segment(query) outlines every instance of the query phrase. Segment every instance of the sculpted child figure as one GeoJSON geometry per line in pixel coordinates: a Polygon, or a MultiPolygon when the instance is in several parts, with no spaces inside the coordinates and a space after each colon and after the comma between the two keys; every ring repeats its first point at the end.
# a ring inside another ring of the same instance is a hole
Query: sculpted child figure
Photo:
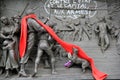
{"type": "Polygon", "coordinates": [[[85,72],[87,70],[85,69],[89,67],[89,62],[87,60],[79,58],[77,55],[78,54],[78,50],[75,48],[73,48],[73,55],[69,54],[68,55],[69,60],[70,58],[69,62],[65,63],[65,67],[70,67],[75,64],[80,64],[82,68],[82,71],[85,72]]]}

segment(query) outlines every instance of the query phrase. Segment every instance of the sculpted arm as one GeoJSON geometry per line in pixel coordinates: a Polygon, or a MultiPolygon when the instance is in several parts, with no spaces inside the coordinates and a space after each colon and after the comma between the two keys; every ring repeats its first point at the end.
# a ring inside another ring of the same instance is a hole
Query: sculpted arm
{"type": "Polygon", "coordinates": [[[10,36],[5,36],[3,33],[5,32],[1,30],[0,33],[0,37],[6,39],[10,38],[8,37],[10,36]]]}
{"type": "Polygon", "coordinates": [[[28,19],[28,25],[34,28],[36,30],[34,31],[40,32],[38,31],[46,32],[44,28],[40,25],[39,25],[38,21],[37,23],[34,19],[28,19]]]}

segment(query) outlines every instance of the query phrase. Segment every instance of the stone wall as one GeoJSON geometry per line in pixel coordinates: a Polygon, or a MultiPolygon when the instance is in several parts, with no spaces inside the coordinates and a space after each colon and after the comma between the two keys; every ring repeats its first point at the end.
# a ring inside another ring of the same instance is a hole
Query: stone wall
{"type": "MultiPolygon", "coordinates": [[[[109,9],[107,9],[107,7],[106,0],[82,0],[78,0],[77,4],[75,1],[77,0],[51,0],[51,4],[55,3],[54,4],[53,6],[54,6],[58,5],[56,4],[61,2],[58,1],[64,1],[60,3],[62,4],[56,7],[60,9],[55,9],[58,10],[59,10],[57,16],[60,16],[60,17],[56,17],[58,18],[56,20],[55,10],[52,9],[48,9],[48,12],[51,14],[48,14],[45,7],[49,7],[50,8],[50,6],[45,4],[47,4],[47,1],[49,4],[49,0],[1,0],[0,3],[1,4],[0,11],[0,15],[2,16],[4,15],[9,17],[9,18],[17,14],[17,15],[19,14],[20,15],[24,9],[27,3],[29,3],[29,5],[27,9],[30,8],[36,8],[35,11],[35,13],[39,16],[37,17],[43,16],[48,17],[58,24],[56,27],[57,29],[61,30],[65,29],[69,29],[69,28],[65,26],[66,22],[71,23],[77,22],[77,20],[79,20],[82,13],[84,14],[85,13],[85,15],[89,17],[87,17],[86,19],[90,24],[94,24],[97,23],[99,17],[106,16],[108,15],[108,11],[110,15],[110,12],[112,4],[110,4],[112,0],[108,0],[107,2],[108,2],[109,9]],[[67,14],[63,15],[60,14],[61,9],[60,8],[62,8],[62,10],[66,11],[66,10],[65,7],[61,7],[59,6],[63,6],[63,3],[68,5],[65,5],[68,6],[67,8],[71,8],[67,10],[68,12],[69,10],[68,14],[71,16],[72,14],[72,17],[66,18],[67,14]],[[75,9],[74,7],[75,5],[73,4],[75,4],[80,7],[76,8],[76,9],[76,11],[78,10],[79,12],[74,13],[76,12],[72,11],[75,9]],[[84,12],[83,12],[79,10],[81,10],[81,8],[86,9],[88,10],[85,10],[89,12],[84,12]],[[87,15],[90,15],[86,13],[88,13],[95,14],[91,16],[93,17],[90,17],[87,15]],[[71,4],[70,6],[67,4],[71,4]],[[76,16],[77,14],[77,18],[75,18],[76,16]],[[70,7],[71,5],[73,8],[70,7]],[[97,2],[95,3],[94,1],[95,1],[97,2]],[[89,6],[89,10],[88,8],[89,6]],[[90,1],[92,2],[89,2],[90,1]],[[53,13],[55,14],[52,14],[53,13]],[[62,19],[61,17],[62,16],[62,19]]],[[[68,31],[64,31],[59,34],[64,36],[61,37],[65,40],[70,41],[68,40],[73,41],[73,37],[71,37],[71,34],[73,34],[73,31],[69,32],[68,31]]],[[[85,33],[83,33],[84,40],[88,40],[88,39],[85,33]]],[[[94,39],[94,32],[92,31],[93,32],[92,36],[94,39]]],[[[116,3],[116,1],[120,1],[118,0],[117,0],[113,2],[116,3]]],[[[117,13],[115,17],[117,17],[118,14],[117,13]]],[[[94,29],[93,25],[92,28],[93,29],[94,29]]],[[[79,27],[80,29],[80,26],[76,26],[79,27]]]]}

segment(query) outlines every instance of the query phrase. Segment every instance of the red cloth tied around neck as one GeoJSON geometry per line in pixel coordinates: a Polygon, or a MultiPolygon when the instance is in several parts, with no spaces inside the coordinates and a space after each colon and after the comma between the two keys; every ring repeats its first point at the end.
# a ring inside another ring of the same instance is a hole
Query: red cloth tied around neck
{"type": "Polygon", "coordinates": [[[20,42],[19,46],[20,44],[19,48],[20,52],[20,56],[21,58],[24,57],[26,48],[27,38],[27,19],[30,18],[34,19],[35,20],[52,36],[53,39],[55,39],[67,52],[72,54],[73,48],[73,47],[77,49],[78,49],[78,57],[82,58],[88,61],[90,64],[92,70],[92,74],[96,80],[102,80],[106,78],[107,76],[107,74],[100,71],[95,67],[94,60],[85,53],[79,46],[72,44],[69,43],[64,41],[58,37],[54,31],[53,32],[53,28],[52,30],[48,25],[46,25],[41,21],[37,19],[35,14],[29,14],[31,15],[24,16],[21,21],[21,31],[20,42]]]}

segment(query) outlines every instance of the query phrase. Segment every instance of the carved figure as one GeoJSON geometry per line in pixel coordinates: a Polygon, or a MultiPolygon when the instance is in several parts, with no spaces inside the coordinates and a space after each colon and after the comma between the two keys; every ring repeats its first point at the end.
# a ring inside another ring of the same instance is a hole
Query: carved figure
{"type": "MultiPolygon", "coordinates": [[[[44,30],[39,34],[38,32],[39,37],[38,50],[37,48],[38,52],[37,50],[37,56],[35,62],[35,67],[34,74],[31,76],[35,76],[36,75],[38,70],[36,69],[38,69],[38,65],[41,59],[41,56],[45,53],[43,52],[47,53],[47,54],[50,58],[51,68],[51,72],[52,74],[56,74],[55,67],[55,58],[51,47],[54,45],[52,45],[54,41],[51,37],[47,32],[48,31],[44,30]]],[[[53,23],[54,24],[51,23],[46,24],[48,25],[52,28],[56,25],[53,23]]]]}
{"type": "Polygon", "coordinates": [[[3,44],[2,46],[3,42],[3,40],[0,36],[0,76],[4,71],[5,66],[3,61],[5,61],[1,59],[3,59],[2,54],[3,56],[3,48],[2,50],[3,44]]]}
{"type": "Polygon", "coordinates": [[[74,30],[72,34],[72,38],[74,39],[71,40],[76,41],[80,41],[78,40],[79,34],[79,29],[80,31],[79,27],[80,23],[79,19],[74,20],[76,21],[72,21],[74,22],[70,25],[72,26],[74,30]]]}
{"type": "Polygon", "coordinates": [[[112,39],[116,38],[115,37],[114,32],[115,34],[115,26],[112,21],[112,16],[107,15],[109,16],[105,17],[105,21],[107,25],[109,30],[108,29],[108,33],[110,33],[112,39]]]}
{"type": "MultiPolygon", "coordinates": [[[[38,65],[40,61],[40,58],[43,53],[44,50],[50,57],[51,58],[52,72],[53,74],[55,72],[54,67],[54,63],[55,61],[53,53],[49,46],[49,44],[48,40],[49,36],[47,32],[36,22],[37,21],[31,18],[30,18],[26,20],[28,21],[27,22],[28,26],[27,25],[28,31],[27,45],[27,49],[25,54],[21,59],[20,64],[21,62],[21,68],[20,69],[19,76],[28,76],[25,71],[25,67],[24,69],[25,63],[27,63],[30,53],[31,52],[35,42],[35,34],[38,33],[39,37],[39,41],[38,45],[37,56],[35,62],[35,68],[34,72],[32,76],[35,76],[37,72],[38,65]]],[[[26,11],[26,15],[33,14],[34,13],[32,9],[30,9],[26,11]]],[[[46,24],[46,21],[45,22],[46,24]]]]}
{"type": "Polygon", "coordinates": [[[120,56],[120,29],[118,28],[117,27],[114,34],[116,39],[116,44],[117,54],[119,54],[120,56]]]}
{"type": "MultiPolygon", "coordinates": [[[[27,77],[28,76],[25,71],[25,65],[27,62],[29,58],[30,53],[32,52],[32,48],[34,47],[35,42],[35,38],[36,34],[35,36],[36,33],[44,31],[42,27],[40,27],[40,26],[34,19],[30,18],[27,20],[27,25],[28,23],[27,27],[28,31],[27,36],[28,34],[27,41],[27,46],[25,54],[21,59],[20,64],[20,69],[19,76],[22,76],[27,77]]],[[[28,9],[27,11],[26,9],[26,15],[33,14],[34,13],[32,9],[28,9]]]]}
{"type": "Polygon", "coordinates": [[[20,23],[21,17],[19,15],[15,15],[10,19],[12,19],[14,26],[14,33],[15,45],[15,52],[17,57],[17,61],[21,60],[20,59],[19,54],[19,47],[18,49],[19,43],[18,45],[19,41],[19,38],[20,34],[19,36],[20,32],[20,23]]]}
{"type": "MultiPolygon", "coordinates": [[[[52,29],[48,26],[44,24],[44,23],[37,19],[35,14],[30,14],[30,15],[23,17],[22,22],[21,20],[22,24],[21,22],[22,26],[23,27],[21,27],[23,31],[21,32],[24,34],[22,39],[21,37],[20,43],[21,41],[20,45],[22,44],[22,41],[26,41],[26,35],[25,31],[26,30],[27,26],[27,21],[30,17],[31,18],[37,21],[47,32],[51,35],[53,39],[57,41],[66,51],[72,54],[73,53],[72,49],[73,47],[77,49],[78,49],[78,57],[82,58],[88,61],[89,61],[90,65],[91,63],[91,68],[93,73],[92,73],[95,79],[103,79],[107,77],[107,74],[104,73],[100,71],[96,68],[94,64],[94,60],[85,53],[84,50],[82,50],[79,46],[72,44],[68,42],[66,42],[59,38],[52,29]],[[25,30],[24,29],[25,28],[25,30]]],[[[24,55],[24,51],[26,50],[26,43],[24,43],[23,44],[25,47],[22,48],[22,46],[20,46],[20,52],[21,51],[20,53],[22,58],[24,55]]]]}
{"type": "Polygon", "coordinates": [[[80,42],[83,38],[83,33],[84,31],[87,36],[90,41],[90,39],[91,37],[89,32],[88,31],[89,29],[87,25],[86,26],[86,22],[85,15],[82,15],[80,19],[80,23],[79,27],[80,25],[79,30],[79,40],[80,42]]]}
{"type": "Polygon", "coordinates": [[[9,75],[9,71],[13,69],[17,69],[16,70],[18,69],[18,64],[16,59],[16,55],[14,51],[15,47],[15,42],[14,33],[13,29],[14,31],[14,25],[12,24],[11,23],[7,17],[6,16],[2,16],[4,17],[1,17],[1,22],[5,25],[1,28],[0,37],[4,39],[3,46],[3,55],[2,53],[3,56],[2,57],[4,61],[3,60],[4,63],[3,64],[5,67],[6,73],[5,77],[8,77],[9,75]]]}
{"type": "Polygon", "coordinates": [[[73,66],[71,65],[77,64],[81,65],[82,69],[83,72],[87,71],[85,69],[89,67],[90,67],[89,62],[87,60],[79,58],[77,55],[78,54],[78,50],[75,48],[73,48],[73,55],[69,54],[68,53],[68,58],[69,58],[71,62],[69,63],[72,63],[68,65],[70,66],[65,65],[68,67],[73,66]]]}
{"type": "Polygon", "coordinates": [[[110,43],[108,35],[108,30],[110,30],[110,29],[106,23],[105,24],[104,17],[100,17],[99,19],[99,23],[97,23],[97,25],[95,29],[95,30],[98,34],[98,40],[99,40],[98,44],[101,48],[102,53],[104,53],[105,50],[109,47],[110,43]]]}

